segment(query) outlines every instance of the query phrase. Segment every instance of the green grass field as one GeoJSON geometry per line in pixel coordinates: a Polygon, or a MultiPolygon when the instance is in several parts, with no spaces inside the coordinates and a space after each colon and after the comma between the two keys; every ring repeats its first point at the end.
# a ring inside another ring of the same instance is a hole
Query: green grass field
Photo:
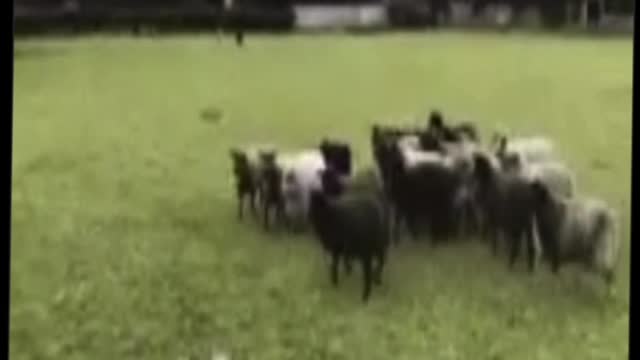
{"type": "Polygon", "coordinates": [[[248,36],[246,47],[238,50],[229,39],[219,44],[213,36],[176,36],[142,40],[115,36],[17,41],[15,58],[10,340],[10,359],[210,359],[213,350],[231,354],[233,359],[470,359],[625,359],[628,353],[632,66],[632,40],[619,39],[596,40],[545,36],[434,33],[368,36],[248,36]],[[559,152],[577,174],[579,193],[605,198],[620,213],[622,254],[614,296],[604,297],[598,284],[569,266],[556,279],[545,265],[529,276],[522,264],[511,273],[504,258],[494,258],[485,245],[475,241],[433,249],[426,244],[406,242],[392,250],[382,288],[375,288],[368,306],[360,303],[361,277],[359,268],[336,289],[331,287],[324,257],[311,236],[266,235],[253,221],[236,221],[228,152],[232,144],[267,141],[290,147],[314,145],[321,135],[335,135],[353,142],[360,166],[370,163],[369,134],[371,123],[422,115],[436,106],[447,114],[476,121],[485,135],[500,127],[524,134],[544,134],[555,140],[559,152]],[[219,122],[204,121],[200,113],[218,108],[223,115],[219,122]]]}

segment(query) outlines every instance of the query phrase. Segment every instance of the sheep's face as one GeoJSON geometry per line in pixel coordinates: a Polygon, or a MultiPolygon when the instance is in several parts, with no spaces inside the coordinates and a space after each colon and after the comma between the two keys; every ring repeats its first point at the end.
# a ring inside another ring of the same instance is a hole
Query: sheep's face
{"type": "Polygon", "coordinates": [[[281,169],[274,164],[263,166],[262,173],[261,182],[262,186],[261,187],[264,194],[269,198],[273,200],[277,200],[281,198],[282,194],[282,177],[283,177],[281,169]]]}
{"type": "Polygon", "coordinates": [[[250,167],[249,162],[247,155],[243,152],[236,149],[231,149],[230,154],[232,159],[233,169],[234,173],[238,176],[241,176],[248,173],[250,167]]]}
{"type": "Polygon", "coordinates": [[[342,182],[339,174],[335,170],[329,167],[323,170],[319,170],[318,174],[320,179],[321,188],[324,193],[330,196],[336,196],[342,193],[345,185],[342,182]]]}
{"type": "Polygon", "coordinates": [[[522,169],[522,159],[519,153],[515,153],[503,152],[499,154],[498,159],[500,163],[502,170],[508,173],[519,173],[522,169]]]}
{"type": "Polygon", "coordinates": [[[430,113],[429,120],[429,129],[438,130],[442,130],[444,127],[444,122],[442,114],[439,111],[435,110],[430,113]]]}
{"type": "Polygon", "coordinates": [[[343,175],[349,175],[351,172],[351,152],[350,148],[347,144],[335,141],[331,141],[324,139],[319,147],[325,162],[332,166],[343,175]]]}
{"type": "Polygon", "coordinates": [[[275,151],[261,151],[259,155],[261,161],[263,165],[267,166],[271,166],[275,165],[276,161],[276,155],[275,151]]]}
{"type": "Polygon", "coordinates": [[[496,174],[492,165],[488,157],[484,154],[474,154],[473,159],[474,177],[477,182],[481,184],[489,183],[494,180],[496,174]]]}

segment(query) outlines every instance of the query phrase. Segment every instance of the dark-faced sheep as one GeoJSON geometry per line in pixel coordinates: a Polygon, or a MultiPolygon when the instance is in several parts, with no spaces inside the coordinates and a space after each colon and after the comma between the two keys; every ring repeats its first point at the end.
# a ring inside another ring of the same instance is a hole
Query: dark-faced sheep
{"type": "Polygon", "coordinates": [[[538,180],[534,185],[537,202],[536,216],[537,226],[544,255],[549,261],[553,272],[557,273],[562,265],[568,263],[580,263],[587,269],[601,275],[608,284],[613,283],[620,245],[617,235],[617,215],[604,201],[590,198],[575,198],[569,199],[556,195],[538,180]]]}
{"type": "Polygon", "coordinates": [[[235,183],[237,202],[237,215],[239,219],[243,219],[244,209],[244,205],[247,199],[255,216],[257,214],[256,201],[257,201],[260,178],[259,162],[257,156],[257,151],[253,149],[243,150],[236,148],[231,148],[230,153],[232,164],[235,183]]]}
{"type": "Polygon", "coordinates": [[[353,170],[353,163],[351,149],[348,143],[325,138],[321,142],[319,146],[320,151],[326,164],[330,164],[341,176],[350,176],[353,170]]]}
{"type": "Polygon", "coordinates": [[[522,241],[525,241],[528,252],[529,269],[533,271],[535,255],[534,218],[536,203],[534,189],[530,180],[516,174],[504,174],[492,164],[487,156],[483,154],[474,155],[475,165],[474,169],[476,181],[474,195],[485,217],[488,234],[495,254],[497,247],[498,237],[503,238],[510,248],[509,263],[511,268],[519,254],[522,241]]]}
{"type": "Polygon", "coordinates": [[[413,238],[417,238],[422,229],[428,229],[435,243],[457,232],[457,221],[456,217],[459,203],[456,201],[465,198],[457,196],[464,188],[466,179],[465,168],[465,162],[459,158],[436,152],[428,152],[414,149],[397,142],[389,144],[383,153],[383,163],[387,173],[386,179],[391,198],[395,206],[394,236],[398,241],[397,226],[400,221],[404,222],[413,238]]]}
{"type": "Polygon", "coordinates": [[[274,216],[277,223],[284,224],[285,219],[284,214],[285,202],[282,188],[283,176],[282,169],[278,165],[276,159],[277,155],[275,151],[265,151],[260,154],[261,166],[260,196],[262,203],[264,228],[268,230],[270,223],[270,219],[274,216]]]}
{"type": "Polygon", "coordinates": [[[320,171],[321,182],[311,191],[310,217],[313,228],[324,249],[331,255],[331,280],[334,285],[338,285],[338,268],[341,258],[347,266],[352,258],[361,261],[364,283],[362,298],[366,303],[370,295],[372,283],[380,284],[389,241],[383,206],[377,196],[361,191],[357,192],[345,191],[338,173],[332,167],[320,171]],[[376,263],[374,270],[374,259],[376,263]]]}
{"type": "MultiPolygon", "coordinates": [[[[341,176],[348,177],[353,169],[351,150],[348,144],[334,140],[324,139],[319,145],[317,149],[310,149],[296,152],[280,153],[276,155],[272,172],[274,176],[279,175],[279,191],[281,195],[284,220],[290,230],[303,230],[307,225],[311,187],[318,179],[318,171],[324,169],[329,163],[341,176]],[[275,169],[279,169],[277,175],[275,169]]],[[[274,188],[271,193],[277,193],[274,188]]],[[[275,179],[272,186],[276,186],[275,179]]]]}

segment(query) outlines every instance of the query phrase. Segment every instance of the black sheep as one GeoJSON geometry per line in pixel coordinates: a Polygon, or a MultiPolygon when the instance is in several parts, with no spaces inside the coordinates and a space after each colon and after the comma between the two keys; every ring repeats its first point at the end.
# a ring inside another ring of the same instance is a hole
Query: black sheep
{"type": "Polygon", "coordinates": [[[265,151],[260,154],[261,166],[261,176],[260,191],[263,209],[263,218],[265,230],[269,228],[270,213],[274,211],[277,223],[283,223],[284,219],[284,198],[282,189],[283,173],[276,162],[276,153],[273,151],[265,151]]]}
{"type": "Polygon", "coordinates": [[[346,263],[347,271],[351,270],[349,264],[351,259],[359,259],[363,268],[364,286],[362,297],[363,301],[367,301],[370,295],[372,283],[380,284],[389,241],[383,206],[377,197],[362,191],[353,192],[345,191],[340,176],[336,170],[329,167],[320,173],[321,185],[311,193],[310,217],[313,228],[323,247],[331,256],[331,281],[336,287],[338,283],[338,266],[341,259],[346,263]],[[374,270],[374,259],[377,265],[374,270]]]}
{"type": "Polygon", "coordinates": [[[230,152],[236,186],[236,193],[238,204],[237,215],[239,219],[243,218],[243,212],[245,200],[248,198],[253,214],[257,214],[256,203],[256,199],[258,195],[259,177],[259,172],[256,163],[250,159],[246,151],[233,148],[230,152]]]}
{"type": "Polygon", "coordinates": [[[392,200],[395,208],[394,217],[394,237],[399,240],[397,232],[399,222],[404,222],[413,238],[417,238],[422,227],[426,225],[434,241],[437,242],[453,234],[458,230],[459,212],[465,208],[465,203],[472,197],[464,195],[468,180],[462,163],[458,163],[455,158],[433,153],[424,161],[413,164],[408,164],[410,153],[404,154],[399,144],[392,143],[384,146],[380,149],[388,195],[392,200]]]}
{"type": "Polygon", "coordinates": [[[494,166],[484,154],[475,154],[474,158],[475,164],[475,188],[474,195],[486,218],[488,230],[494,253],[497,249],[498,236],[504,237],[510,247],[509,264],[511,268],[519,254],[522,240],[526,241],[529,269],[533,270],[535,254],[534,231],[534,217],[536,206],[536,194],[532,182],[521,176],[502,173],[494,166]]]}

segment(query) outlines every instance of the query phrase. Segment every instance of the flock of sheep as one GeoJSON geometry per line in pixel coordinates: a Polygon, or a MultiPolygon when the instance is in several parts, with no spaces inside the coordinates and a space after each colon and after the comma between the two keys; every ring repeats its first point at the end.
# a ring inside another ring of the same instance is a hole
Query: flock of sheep
{"type": "Polygon", "coordinates": [[[233,148],[231,152],[238,202],[238,217],[242,219],[247,203],[268,231],[276,226],[292,231],[302,231],[310,226],[324,249],[331,257],[331,281],[337,286],[340,262],[350,274],[352,261],[357,259],[362,265],[364,281],[363,300],[367,301],[373,284],[380,284],[390,243],[399,241],[401,225],[416,240],[426,235],[436,244],[455,238],[478,238],[488,241],[495,255],[499,243],[507,247],[509,268],[513,266],[524,242],[529,270],[533,271],[537,259],[542,255],[556,274],[563,263],[580,263],[588,270],[601,275],[609,286],[613,282],[619,249],[616,212],[603,201],[576,194],[574,174],[555,154],[553,143],[546,137],[510,138],[503,134],[495,134],[489,144],[483,145],[473,123],[449,124],[438,111],[432,111],[425,127],[416,129],[374,125],[370,134],[375,166],[355,170],[350,144],[334,139],[322,139],[317,147],[293,152],[283,152],[271,147],[233,148]]]}

